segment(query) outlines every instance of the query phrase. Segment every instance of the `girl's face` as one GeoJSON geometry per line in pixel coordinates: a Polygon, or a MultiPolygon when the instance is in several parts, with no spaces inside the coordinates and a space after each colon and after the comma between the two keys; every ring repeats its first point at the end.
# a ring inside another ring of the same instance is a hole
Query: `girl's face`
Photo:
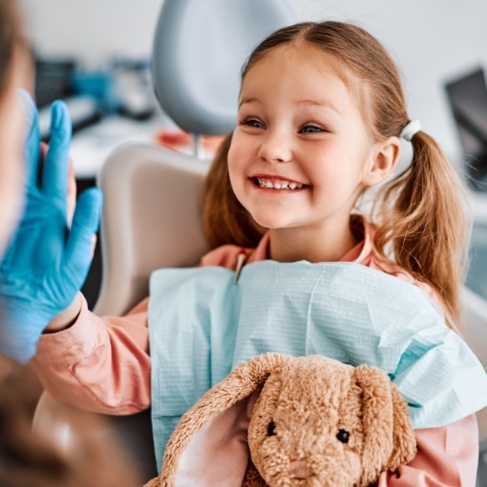
{"type": "Polygon", "coordinates": [[[335,73],[324,54],[314,47],[278,48],[250,69],[242,84],[237,125],[228,155],[228,165],[231,184],[237,198],[259,224],[274,231],[282,229],[305,230],[307,236],[334,236],[334,232],[349,226],[349,217],[356,200],[364,187],[371,184],[370,174],[376,152],[370,139],[358,104],[345,84],[335,73]]]}

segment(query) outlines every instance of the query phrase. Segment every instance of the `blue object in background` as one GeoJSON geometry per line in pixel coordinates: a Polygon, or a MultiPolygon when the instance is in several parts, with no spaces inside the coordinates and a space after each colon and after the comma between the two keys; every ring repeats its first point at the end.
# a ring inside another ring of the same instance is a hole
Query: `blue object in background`
{"type": "Polygon", "coordinates": [[[97,100],[100,110],[105,113],[112,113],[116,111],[119,105],[114,92],[113,85],[113,80],[112,73],[108,70],[91,71],[75,70],[71,78],[71,82],[72,92],[78,95],[90,96],[97,100]]]}

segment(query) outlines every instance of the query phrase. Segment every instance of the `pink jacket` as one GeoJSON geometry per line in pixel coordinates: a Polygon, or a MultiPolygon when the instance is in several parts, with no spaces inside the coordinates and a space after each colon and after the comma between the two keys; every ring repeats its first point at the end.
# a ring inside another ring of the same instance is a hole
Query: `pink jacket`
{"type": "MultiPolygon", "coordinates": [[[[124,317],[99,317],[88,311],[85,301],[77,321],[70,328],[56,333],[43,335],[39,343],[37,353],[32,363],[44,386],[53,396],[87,410],[116,415],[132,414],[148,408],[150,404],[150,370],[151,366],[147,327],[148,297],[124,317]]],[[[418,453],[412,463],[400,467],[396,473],[383,472],[378,483],[379,487],[475,486],[478,457],[478,429],[475,415],[471,415],[457,422],[441,428],[416,430],[418,453]]],[[[357,227],[358,236],[361,241],[343,257],[342,261],[356,262],[382,271],[418,286],[436,301],[435,296],[429,286],[414,280],[411,276],[393,265],[379,261],[371,246],[372,227],[365,223],[357,227]]],[[[264,236],[256,249],[251,250],[229,245],[215,249],[203,257],[201,265],[219,265],[235,271],[238,256],[243,250],[247,255],[247,264],[268,258],[268,237],[264,236]]]]}

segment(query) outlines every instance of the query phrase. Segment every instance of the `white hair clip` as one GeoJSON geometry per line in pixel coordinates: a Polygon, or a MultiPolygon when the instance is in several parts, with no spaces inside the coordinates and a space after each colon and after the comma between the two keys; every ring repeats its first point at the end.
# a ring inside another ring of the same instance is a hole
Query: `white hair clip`
{"type": "Polygon", "coordinates": [[[411,141],[415,134],[419,132],[421,129],[421,125],[418,119],[417,119],[409,121],[405,126],[404,126],[399,135],[399,138],[403,138],[407,141],[411,141]]]}

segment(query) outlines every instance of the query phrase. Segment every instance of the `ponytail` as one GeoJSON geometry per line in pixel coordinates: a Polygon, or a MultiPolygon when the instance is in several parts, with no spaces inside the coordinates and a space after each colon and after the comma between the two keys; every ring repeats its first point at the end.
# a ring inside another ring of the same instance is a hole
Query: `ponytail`
{"type": "Polygon", "coordinates": [[[411,165],[402,173],[388,184],[379,192],[373,212],[373,219],[377,222],[378,226],[374,241],[375,250],[383,257],[392,259],[417,279],[426,283],[435,291],[444,307],[447,324],[458,331],[461,312],[460,291],[464,280],[467,261],[467,253],[470,234],[467,216],[466,191],[461,181],[435,141],[421,130],[412,138],[413,158],[411,165]]]}

